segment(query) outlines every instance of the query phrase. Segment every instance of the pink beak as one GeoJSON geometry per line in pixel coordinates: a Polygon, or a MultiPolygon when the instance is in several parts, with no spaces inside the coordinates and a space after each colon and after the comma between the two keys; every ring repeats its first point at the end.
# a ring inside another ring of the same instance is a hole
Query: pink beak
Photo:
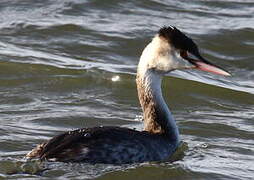
{"type": "Polygon", "coordinates": [[[204,63],[206,62],[199,61],[195,61],[196,68],[200,70],[210,72],[215,74],[227,76],[232,76],[229,73],[224,70],[223,70],[220,68],[210,64],[204,63]]]}
{"type": "Polygon", "coordinates": [[[194,52],[193,54],[186,51],[181,51],[180,53],[181,57],[187,60],[194,65],[195,65],[195,68],[204,71],[209,72],[220,75],[229,76],[231,74],[221,68],[215,65],[214,65],[205,59],[200,55],[198,51],[194,52]]]}

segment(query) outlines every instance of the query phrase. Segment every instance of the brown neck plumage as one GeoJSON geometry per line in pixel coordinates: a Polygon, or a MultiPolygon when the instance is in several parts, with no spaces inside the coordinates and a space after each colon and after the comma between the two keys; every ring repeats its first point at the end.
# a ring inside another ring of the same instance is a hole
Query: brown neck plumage
{"type": "Polygon", "coordinates": [[[155,80],[150,77],[145,77],[138,73],[136,79],[138,95],[141,106],[143,111],[144,121],[144,130],[149,132],[152,133],[161,133],[159,134],[167,133],[168,127],[167,119],[168,121],[167,113],[164,108],[165,108],[163,102],[158,102],[163,100],[161,96],[161,91],[160,87],[161,81],[160,77],[157,79],[156,86],[152,86],[155,80]]]}

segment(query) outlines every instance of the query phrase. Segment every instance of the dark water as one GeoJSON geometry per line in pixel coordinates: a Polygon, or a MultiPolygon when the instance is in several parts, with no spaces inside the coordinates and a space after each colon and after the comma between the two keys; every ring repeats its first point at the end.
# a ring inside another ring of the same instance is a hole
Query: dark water
{"type": "Polygon", "coordinates": [[[43,179],[84,179],[88,178],[109,179],[216,179],[253,179],[254,175],[254,51],[254,1],[226,0],[212,1],[175,1],[153,0],[126,1],[114,0],[0,0],[0,7],[0,179],[18,179],[22,178],[43,179]],[[105,125],[114,125],[142,129],[142,122],[139,121],[141,113],[136,93],[135,78],[136,67],[142,50],[162,25],[175,25],[192,37],[202,50],[202,54],[211,61],[227,69],[232,73],[232,77],[225,78],[197,71],[177,71],[165,78],[163,87],[166,100],[169,104],[179,126],[182,140],[189,146],[181,160],[173,162],[126,165],[122,166],[57,163],[22,162],[22,157],[37,144],[61,132],[81,127],[105,125]]]}

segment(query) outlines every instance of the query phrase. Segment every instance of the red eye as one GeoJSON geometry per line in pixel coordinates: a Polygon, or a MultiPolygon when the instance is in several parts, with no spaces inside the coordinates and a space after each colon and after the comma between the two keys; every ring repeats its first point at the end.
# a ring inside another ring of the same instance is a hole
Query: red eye
{"type": "Polygon", "coordinates": [[[180,50],[180,56],[185,59],[186,58],[188,57],[187,51],[183,50],[180,50]]]}

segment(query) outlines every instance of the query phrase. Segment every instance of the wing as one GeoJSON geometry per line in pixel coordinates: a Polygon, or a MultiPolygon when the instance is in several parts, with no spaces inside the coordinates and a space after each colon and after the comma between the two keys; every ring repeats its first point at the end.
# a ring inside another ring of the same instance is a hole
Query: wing
{"type": "Polygon", "coordinates": [[[30,158],[37,157],[41,159],[53,159],[59,161],[82,161],[92,163],[113,163],[132,162],[141,161],[146,158],[152,159],[154,157],[147,157],[149,153],[146,151],[149,149],[148,144],[144,144],[147,136],[151,136],[147,133],[137,131],[126,128],[116,127],[95,127],[93,128],[86,128],[68,132],[56,136],[47,142],[39,145],[29,153],[25,156],[30,158]]]}

